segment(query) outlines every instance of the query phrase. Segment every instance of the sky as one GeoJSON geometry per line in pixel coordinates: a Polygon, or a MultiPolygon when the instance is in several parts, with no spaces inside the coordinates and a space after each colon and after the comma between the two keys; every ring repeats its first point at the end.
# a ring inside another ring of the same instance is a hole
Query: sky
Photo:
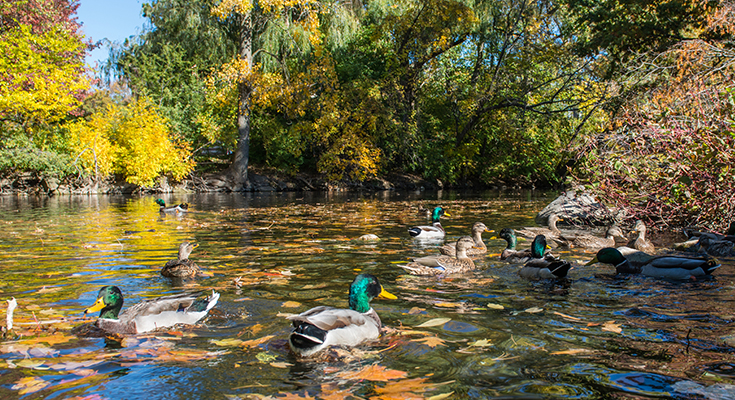
{"type": "MultiPolygon", "coordinates": [[[[121,43],[127,38],[139,34],[147,19],[142,17],[142,4],[148,0],[81,0],[77,13],[77,21],[81,23],[85,37],[90,38],[94,41],[107,40],[114,43],[121,43]]],[[[91,52],[86,59],[87,64],[94,67],[96,61],[101,63],[107,60],[109,52],[109,44],[105,41],[101,47],[91,52]]]]}

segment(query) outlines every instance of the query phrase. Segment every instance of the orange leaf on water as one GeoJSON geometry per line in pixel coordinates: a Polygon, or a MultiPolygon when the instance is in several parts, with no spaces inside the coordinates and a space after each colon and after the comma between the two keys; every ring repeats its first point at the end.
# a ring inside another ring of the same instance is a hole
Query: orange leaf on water
{"type": "Polygon", "coordinates": [[[336,376],[345,379],[376,381],[386,382],[392,379],[400,379],[407,376],[407,372],[397,370],[387,369],[384,367],[377,364],[371,364],[357,371],[346,371],[336,374],[336,376]]]}
{"type": "Polygon", "coordinates": [[[49,385],[49,383],[42,379],[35,377],[24,377],[17,381],[11,388],[15,390],[19,390],[19,394],[22,395],[36,392],[43,389],[49,385]]]}
{"type": "Polygon", "coordinates": [[[257,339],[250,340],[246,341],[244,341],[239,345],[242,347],[255,347],[268,341],[274,337],[274,335],[270,335],[257,339]]]}
{"type": "Polygon", "coordinates": [[[411,341],[421,343],[433,348],[434,348],[439,345],[446,346],[444,343],[446,341],[436,336],[426,336],[428,337],[424,337],[416,339],[411,340],[411,341]]]}

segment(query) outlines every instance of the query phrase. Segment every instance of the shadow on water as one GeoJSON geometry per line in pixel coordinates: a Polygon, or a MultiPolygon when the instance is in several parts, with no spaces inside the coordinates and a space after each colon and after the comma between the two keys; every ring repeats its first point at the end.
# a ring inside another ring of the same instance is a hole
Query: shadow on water
{"type": "Polygon", "coordinates": [[[527,281],[517,276],[518,266],[497,260],[505,244],[485,233],[488,255],[475,261],[479,270],[462,276],[429,278],[406,275],[397,265],[413,257],[436,254],[443,241],[421,242],[409,239],[407,227],[429,223],[417,206],[443,205],[452,215],[441,219],[449,242],[468,234],[471,224],[479,220],[497,232],[504,227],[534,226],[534,215],[556,196],[552,193],[445,192],[311,193],[165,195],[166,204],[190,203],[189,213],[160,215],[152,197],[135,198],[119,196],[0,197],[0,266],[4,275],[0,288],[4,300],[15,296],[19,305],[14,314],[18,339],[0,342],[0,398],[178,399],[201,398],[413,398],[727,398],[734,374],[732,323],[735,319],[733,264],[726,260],[712,279],[689,282],[671,282],[637,276],[617,277],[610,265],[583,266],[593,253],[573,249],[562,254],[575,265],[564,281],[527,281]],[[317,360],[298,360],[288,349],[289,321],[284,317],[320,305],[346,307],[347,287],[358,272],[373,272],[398,300],[375,300],[371,303],[387,328],[383,337],[353,349],[332,349],[317,360]],[[76,328],[95,320],[81,316],[103,285],[119,285],[126,299],[123,309],[146,299],[189,291],[218,291],[222,297],[207,318],[198,324],[124,338],[86,337],[76,328]],[[206,272],[204,277],[174,281],[159,275],[162,265],[177,256],[178,245],[185,240],[199,244],[190,257],[206,272]],[[378,241],[355,240],[368,232],[379,237],[378,241]]]}

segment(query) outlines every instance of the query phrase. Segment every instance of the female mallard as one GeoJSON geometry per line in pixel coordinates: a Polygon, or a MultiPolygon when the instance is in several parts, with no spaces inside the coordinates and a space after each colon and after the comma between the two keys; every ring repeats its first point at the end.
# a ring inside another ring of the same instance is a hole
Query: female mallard
{"type": "Polygon", "coordinates": [[[474,246],[474,240],[468,236],[463,236],[456,243],[456,253],[455,257],[444,255],[430,256],[417,258],[407,265],[401,265],[401,267],[407,270],[411,275],[427,275],[432,276],[466,272],[475,269],[475,263],[467,256],[467,251],[474,246]]]}
{"type": "Polygon", "coordinates": [[[591,250],[595,250],[606,247],[613,247],[616,243],[616,238],[623,240],[627,240],[622,231],[617,225],[612,225],[606,232],[606,237],[602,238],[594,235],[584,234],[573,237],[568,237],[561,234],[561,240],[559,241],[562,245],[574,248],[583,248],[591,250]]]}
{"type": "MultiPolygon", "coordinates": [[[[655,248],[653,244],[645,238],[646,231],[646,227],[645,223],[641,220],[637,220],[634,226],[632,233],[637,233],[637,237],[629,242],[627,246],[638,250],[647,253],[655,253],[655,248]]],[[[615,246],[613,245],[603,247],[610,247],[615,246]]]]}
{"type": "Polygon", "coordinates": [[[179,246],[178,253],[178,259],[168,261],[161,270],[161,275],[172,278],[185,278],[192,277],[202,272],[201,271],[200,267],[194,262],[188,258],[194,248],[198,247],[199,245],[194,243],[184,242],[179,246]]]}
{"type": "Polygon", "coordinates": [[[166,207],[164,200],[159,198],[154,201],[160,206],[159,211],[162,213],[180,213],[188,211],[188,203],[182,203],[178,205],[170,206],[166,207]]]}
{"type": "MultiPolygon", "coordinates": [[[[467,250],[467,255],[470,256],[482,255],[487,252],[487,248],[481,237],[483,232],[493,232],[488,229],[484,223],[480,222],[475,222],[471,228],[471,236],[474,241],[474,246],[467,250]]],[[[456,247],[454,242],[443,246],[439,249],[442,254],[452,256],[456,256],[456,247]]]]}
{"type": "Polygon", "coordinates": [[[547,240],[556,239],[562,234],[556,225],[558,221],[564,220],[556,214],[551,214],[548,218],[548,227],[527,227],[516,231],[517,235],[524,237],[528,239],[534,239],[538,235],[544,235],[547,240]]]}
{"type": "Polygon", "coordinates": [[[543,235],[539,235],[533,239],[530,249],[520,250],[516,250],[517,239],[512,228],[505,228],[501,230],[499,237],[507,241],[507,246],[500,255],[500,259],[506,261],[513,263],[524,263],[534,258],[543,258],[545,252],[548,248],[545,237],[543,235]]]}
{"type": "Polygon", "coordinates": [[[213,291],[211,296],[198,298],[195,294],[182,294],[162,297],[142,302],[130,307],[120,314],[123,304],[123,297],[119,288],[115,286],[106,286],[100,289],[96,302],[83,312],[86,314],[100,310],[100,314],[96,323],[97,327],[109,333],[126,334],[138,334],[178,324],[194,324],[205,316],[216,304],[220,295],[213,291]]]}
{"type": "Polygon", "coordinates": [[[434,209],[432,216],[432,226],[415,226],[408,229],[409,234],[414,238],[421,239],[437,239],[445,237],[445,232],[440,223],[440,217],[444,215],[449,216],[451,215],[439,206],[434,209]]]}
{"type": "Polygon", "coordinates": [[[376,277],[370,274],[359,274],[350,285],[349,294],[349,309],[340,309],[323,306],[316,307],[297,315],[289,316],[294,328],[289,337],[289,345],[293,352],[302,357],[308,357],[330,346],[356,346],[364,341],[378,339],[382,325],[379,316],[369,303],[373,298],[396,299],[397,297],[387,292],[378,281],[376,277]]]}
{"type": "Polygon", "coordinates": [[[523,267],[518,272],[521,277],[528,279],[558,279],[565,278],[568,272],[571,268],[571,264],[555,257],[551,253],[541,256],[547,247],[546,238],[542,235],[537,235],[534,239],[531,249],[534,256],[525,263],[523,267]]]}
{"type": "Polygon", "coordinates": [[[591,265],[600,262],[614,265],[618,274],[641,274],[652,277],[684,280],[701,276],[711,275],[714,270],[720,267],[719,262],[715,259],[710,257],[704,258],[692,258],[676,256],[664,256],[654,257],[646,261],[637,262],[633,262],[622,255],[620,251],[614,248],[603,248],[597,252],[596,256],[585,265],[591,265]]]}

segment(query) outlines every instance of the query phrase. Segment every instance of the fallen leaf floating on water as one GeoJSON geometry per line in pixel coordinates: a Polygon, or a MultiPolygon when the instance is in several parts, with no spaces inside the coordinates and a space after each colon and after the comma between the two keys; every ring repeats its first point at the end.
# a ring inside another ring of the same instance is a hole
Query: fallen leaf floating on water
{"type": "Polygon", "coordinates": [[[622,333],[622,329],[620,324],[615,324],[615,321],[606,321],[602,326],[602,331],[607,331],[617,333],[622,333]]]}
{"type": "Polygon", "coordinates": [[[412,315],[423,313],[422,312],[426,310],[418,307],[412,307],[407,314],[412,315]]]}
{"type": "Polygon", "coordinates": [[[426,336],[428,337],[424,337],[416,339],[410,340],[413,342],[421,343],[430,347],[434,348],[439,345],[443,346],[447,346],[443,343],[446,341],[436,336],[426,336]]]}
{"type": "Polygon", "coordinates": [[[351,380],[362,380],[386,382],[393,379],[399,379],[407,377],[407,372],[398,370],[386,369],[386,367],[376,364],[371,364],[357,371],[344,371],[336,374],[336,377],[351,380]]]}
{"type": "Polygon", "coordinates": [[[274,337],[274,335],[269,335],[258,339],[248,340],[249,341],[244,341],[239,345],[242,347],[251,347],[253,348],[258,346],[268,341],[274,337]]]}
{"type": "Polygon", "coordinates": [[[569,349],[567,350],[551,352],[550,354],[553,355],[573,355],[587,353],[592,352],[591,350],[585,349],[569,349]]]}
{"type": "Polygon", "coordinates": [[[447,398],[453,392],[427,397],[426,392],[435,390],[441,386],[455,382],[451,381],[440,383],[430,383],[426,377],[419,378],[405,379],[387,382],[384,386],[377,386],[373,389],[380,396],[376,397],[371,397],[371,399],[391,400],[398,399],[433,399],[437,400],[447,398]]]}
{"type": "Polygon", "coordinates": [[[501,310],[505,309],[505,307],[501,305],[492,303],[489,303],[486,305],[488,308],[501,310]]]}
{"type": "Polygon", "coordinates": [[[34,393],[45,388],[51,384],[42,379],[35,377],[24,377],[15,383],[11,388],[15,390],[19,390],[19,395],[24,395],[30,393],[34,393]]]}
{"type": "Polygon", "coordinates": [[[582,319],[565,314],[554,311],[553,314],[556,315],[560,316],[563,318],[574,321],[578,321],[581,322],[582,320],[582,319]]]}
{"type": "Polygon", "coordinates": [[[543,311],[543,309],[538,307],[532,307],[525,310],[523,311],[525,312],[533,314],[534,313],[539,313],[543,311]]]}
{"type": "Polygon", "coordinates": [[[281,306],[281,307],[286,308],[296,308],[301,306],[301,303],[294,301],[285,301],[281,306]]]}
{"type": "Polygon", "coordinates": [[[414,326],[416,327],[431,327],[443,325],[451,320],[451,318],[435,318],[430,320],[429,320],[419,325],[414,326]]]}
{"type": "Polygon", "coordinates": [[[243,342],[242,340],[233,338],[229,338],[220,340],[214,339],[210,340],[210,342],[218,346],[227,347],[232,347],[241,345],[243,342]]]}

